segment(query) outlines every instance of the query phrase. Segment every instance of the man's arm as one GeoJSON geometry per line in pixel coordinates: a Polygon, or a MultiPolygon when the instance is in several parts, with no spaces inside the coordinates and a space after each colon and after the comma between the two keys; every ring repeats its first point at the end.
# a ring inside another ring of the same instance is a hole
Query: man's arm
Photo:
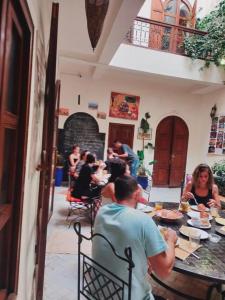
{"type": "Polygon", "coordinates": [[[167,234],[166,232],[165,238],[167,242],[167,246],[168,246],[167,250],[161,253],[151,257],[148,257],[148,262],[150,262],[152,269],[156,274],[158,276],[163,279],[164,278],[168,277],[172,270],[174,264],[175,258],[175,245],[177,240],[177,236],[175,231],[168,229],[167,234]]]}

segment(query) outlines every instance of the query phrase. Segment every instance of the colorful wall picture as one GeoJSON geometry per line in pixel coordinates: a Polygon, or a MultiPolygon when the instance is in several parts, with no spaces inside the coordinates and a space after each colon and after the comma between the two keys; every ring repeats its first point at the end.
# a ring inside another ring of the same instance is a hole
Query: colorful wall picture
{"type": "Polygon", "coordinates": [[[97,110],[98,108],[98,103],[96,102],[89,102],[88,105],[89,110],[90,109],[97,110]]]}
{"type": "Polygon", "coordinates": [[[61,107],[60,109],[59,107],[58,115],[67,116],[69,116],[69,109],[67,108],[61,107]]]}
{"type": "Polygon", "coordinates": [[[97,114],[97,118],[102,119],[106,119],[106,113],[104,112],[99,112],[98,110],[97,114]]]}
{"type": "Polygon", "coordinates": [[[112,92],[111,95],[110,104],[109,115],[110,117],[128,119],[133,120],[137,120],[138,118],[139,108],[140,102],[140,98],[141,97],[132,95],[114,92],[112,92]]]}
{"type": "Polygon", "coordinates": [[[208,152],[209,153],[224,155],[225,153],[225,116],[217,116],[219,117],[214,117],[212,120],[210,135],[209,143],[208,152]]]}

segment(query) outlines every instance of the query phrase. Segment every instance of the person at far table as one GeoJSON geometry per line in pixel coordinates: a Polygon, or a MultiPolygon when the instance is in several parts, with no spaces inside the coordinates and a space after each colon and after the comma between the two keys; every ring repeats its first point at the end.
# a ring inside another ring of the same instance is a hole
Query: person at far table
{"type": "MultiPolygon", "coordinates": [[[[116,179],[124,175],[129,176],[130,176],[130,171],[129,166],[124,160],[117,158],[115,158],[110,160],[111,167],[111,171],[110,173],[111,175],[105,187],[103,188],[101,193],[102,197],[102,205],[108,204],[114,202],[116,202],[115,191],[115,183],[116,179]]],[[[138,202],[144,204],[149,204],[148,200],[142,197],[142,187],[138,185],[140,192],[138,202]]]]}
{"type": "Polygon", "coordinates": [[[87,156],[90,152],[88,150],[84,150],[84,152],[83,150],[80,156],[80,159],[77,164],[76,167],[75,171],[76,175],[77,178],[78,176],[80,171],[83,165],[85,164],[87,156]]]}
{"type": "Polygon", "coordinates": [[[85,164],[83,165],[81,169],[78,177],[75,183],[75,187],[71,195],[76,198],[86,197],[91,198],[95,197],[99,195],[101,189],[98,185],[98,184],[101,180],[101,176],[99,174],[97,169],[97,172],[94,168],[95,164],[95,157],[93,154],[89,153],[87,156],[85,164]]]}
{"type": "Polygon", "coordinates": [[[130,166],[131,176],[136,177],[138,168],[140,163],[138,157],[133,151],[127,144],[122,144],[120,141],[116,140],[113,144],[116,150],[122,150],[122,154],[120,154],[114,153],[114,156],[117,157],[124,159],[128,162],[129,166],[130,166]]]}
{"type": "Polygon", "coordinates": [[[72,152],[69,156],[70,172],[74,173],[78,162],[79,162],[80,158],[80,147],[78,145],[74,145],[72,148],[72,152]]]}
{"type": "Polygon", "coordinates": [[[211,206],[220,207],[221,205],[218,192],[218,188],[216,184],[214,184],[213,174],[211,168],[206,164],[199,164],[195,169],[192,175],[192,180],[188,182],[184,189],[183,195],[182,196],[182,200],[187,201],[189,201],[190,205],[196,205],[194,198],[197,200],[198,204],[203,204],[204,206],[211,207],[211,206]]]}
{"type": "Polygon", "coordinates": [[[109,173],[111,173],[111,160],[112,162],[115,158],[113,148],[109,147],[107,150],[107,160],[105,162],[106,166],[105,170],[109,173]]]}
{"type": "MultiPolygon", "coordinates": [[[[108,204],[100,208],[96,217],[94,227],[94,233],[98,233],[103,235],[108,238],[120,256],[124,257],[124,249],[129,246],[132,248],[132,258],[135,265],[132,278],[132,300],[147,300],[160,299],[153,296],[148,274],[152,270],[159,278],[164,278],[168,277],[173,267],[175,258],[175,246],[177,239],[177,235],[172,229],[168,229],[165,235],[165,240],[154,222],[150,216],[142,212],[135,209],[139,196],[139,189],[136,180],[130,176],[121,176],[115,182],[115,195],[117,203],[108,204]]],[[[127,263],[123,262],[113,255],[110,246],[102,239],[98,237],[93,239],[92,254],[93,259],[98,262],[113,273],[123,279],[127,281],[127,263]]]]}

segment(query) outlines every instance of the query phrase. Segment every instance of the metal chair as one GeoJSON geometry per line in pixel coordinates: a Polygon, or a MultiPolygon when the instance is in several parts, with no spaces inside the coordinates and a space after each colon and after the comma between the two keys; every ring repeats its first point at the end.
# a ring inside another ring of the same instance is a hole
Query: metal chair
{"type": "Polygon", "coordinates": [[[152,177],[150,176],[148,176],[148,185],[145,190],[144,188],[143,190],[143,194],[147,195],[147,199],[149,203],[150,201],[150,196],[152,185],[152,177]]]}
{"type": "Polygon", "coordinates": [[[91,230],[91,234],[93,233],[93,229],[95,218],[100,207],[101,207],[102,203],[101,194],[96,197],[90,198],[86,197],[76,198],[72,197],[69,190],[68,191],[66,199],[69,204],[67,217],[66,218],[67,222],[71,215],[76,215],[75,219],[70,220],[68,227],[70,228],[71,224],[77,220],[79,218],[86,217],[90,220],[91,230]]]}
{"type": "Polygon", "coordinates": [[[81,224],[78,222],[74,224],[74,229],[78,237],[78,284],[77,299],[80,300],[80,296],[83,295],[86,299],[105,300],[125,300],[125,289],[127,289],[128,293],[126,300],[131,300],[132,271],[135,265],[132,260],[132,251],[130,247],[125,248],[124,252],[125,258],[118,255],[114,247],[111,243],[106,237],[101,234],[96,233],[89,238],[81,234],[81,224]],[[111,249],[113,254],[119,259],[126,262],[128,265],[128,280],[126,281],[114,274],[109,270],[81,251],[81,244],[83,239],[91,241],[97,237],[101,237],[107,242],[111,249]]]}

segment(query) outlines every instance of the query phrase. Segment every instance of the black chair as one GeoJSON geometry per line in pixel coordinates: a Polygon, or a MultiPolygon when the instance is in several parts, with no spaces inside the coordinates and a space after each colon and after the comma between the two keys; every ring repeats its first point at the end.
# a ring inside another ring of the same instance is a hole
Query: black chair
{"type": "Polygon", "coordinates": [[[83,295],[87,299],[104,300],[131,300],[132,271],[135,265],[132,260],[132,251],[130,247],[125,248],[124,255],[125,253],[125,258],[118,255],[115,249],[111,243],[106,237],[101,234],[96,233],[89,238],[81,234],[81,224],[78,222],[74,224],[74,229],[78,237],[78,293],[77,299],[80,300],[80,296],[83,295]],[[113,255],[114,255],[122,261],[126,262],[128,266],[128,280],[126,281],[122,279],[91,258],[81,251],[81,244],[84,239],[91,241],[96,237],[100,237],[104,239],[108,244],[112,250],[113,255]],[[127,298],[125,299],[125,288],[128,292],[127,298]]]}

